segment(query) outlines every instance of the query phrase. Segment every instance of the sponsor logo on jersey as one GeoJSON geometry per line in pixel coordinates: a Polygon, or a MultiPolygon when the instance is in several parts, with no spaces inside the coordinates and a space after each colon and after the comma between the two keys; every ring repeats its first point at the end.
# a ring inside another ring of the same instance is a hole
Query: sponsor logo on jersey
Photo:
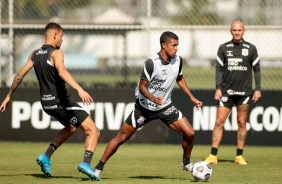
{"type": "Polygon", "coordinates": [[[157,105],[155,103],[151,102],[147,102],[147,100],[145,99],[140,99],[140,102],[145,105],[153,107],[157,107],[157,105]]]}
{"type": "Polygon", "coordinates": [[[228,70],[231,71],[247,71],[247,67],[245,66],[228,66],[228,70]]]}
{"type": "Polygon", "coordinates": [[[227,47],[233,47],[233,44],[229,44],[227,45],[225,46],[227,47]]]}
{"type": "Polygon", "coordinates": [[[54,106],[43,106],[44,109],[57,109],[57,105],[52,105],[54,106]]]}
{"type": "Polygon", "coordinates": [[[168,69],[162,69],[162,75],[168,75],[167,70],[168,69]]]}
{"type": "Polygon", "coordinates": [[[233,51],[227,51],[227,56],[233,56],[233,52],[232,54],[233,51]]]}
{"type": "Polygon", "coordinates": [[[231,89],[230,89],[226,91],[228,92],[227,93],[230,95],[245,95],[245,92],[237,91],[235,91],[231,89]]]}
{"type": "Polygon", "coordinates": [[[249,52],[248,49],[242,49],[242,55],[244,56],[248,56],[249,52]]]}
{"type": "Polygon", "coordinates": [[[40,99],[43,101],[46,101],[55,100],[55,96],[51,95],[53,94],[50,94],[46,95],[42,95],[44,96],[40,99]]]}
{"type": "Polygon", "coordinates": [[[154,78],[153,78],[148,87],[148,89],[153,89],[157,91],[159,91],[166,92],[168,89],[160,87],[167,81],[165,80],[154,78]]]}
{"type": "Polygon", "coordinates": [[[243,61],[242,58],[228,58],[228,70],[231,71],[235,71],[233,70],[238,71],[247,71],[247,67],[245,66],[238,65],[243,61]]]}
{"type": "Polygon", "coordinates": [[[169,115],[174,112],[177,112],[177,109],[173,106],[170,107],[163,112],[164,115],[169,115]]]}
{"type": "Polygon", "coordinates": [[[44,50],[40,49],[35,52],[36,55],[45,54],[47,53],[47,50],[44,50]]]}

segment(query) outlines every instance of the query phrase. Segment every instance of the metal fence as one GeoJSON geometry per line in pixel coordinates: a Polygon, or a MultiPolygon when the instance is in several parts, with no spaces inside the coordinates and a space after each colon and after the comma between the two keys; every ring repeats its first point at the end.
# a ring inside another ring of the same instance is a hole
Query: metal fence
{"type": "MultiPolygon", "coordinates": [[[[85,87],[92,88],[132,88],[136,85],[144,61],[151,55],[160,50],[159,37],[163,31],[169,30],[175,32],[179,37],[180,41],[178,54],[185,60],[184,70],[186,80],[191,89],[215,89],[214,77],[215,73],[214,65],[218,46],[232,39],[229,31],[231,22],[236,19],[240,19],[245,22],[246,28],[245,39],[257,46],[261,61],[262,75],[262,88],[268,90],[282,90],[282,25],[282,0],[141,0],[27,0],[0,0],[0,21],[0,79],[2,87],[10,85],[14,76],[25,63],[29,54],[44,43],[44,27],[48,22],[53,21],[60,23],[64,30],[62,49],[65,54],[65,65],[79,83],[85,87]]],[[[38,86],[34,73],[32,70],[23,81],[21,87],[31,87],[38,86]]]]}

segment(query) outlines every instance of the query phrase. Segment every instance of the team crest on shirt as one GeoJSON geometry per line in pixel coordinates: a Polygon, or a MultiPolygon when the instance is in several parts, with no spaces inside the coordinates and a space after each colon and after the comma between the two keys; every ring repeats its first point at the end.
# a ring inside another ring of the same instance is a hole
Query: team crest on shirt
{"type": "Polygon", "coordinates": [[[228,98],[229,97],[223,96],[221,98],[222,103],[223,102],[227,102],[228,98]]]}
{"type": "Polygon", "coordinates": [[[75,116],[73,117],[69,120],[71,124],[75,125],[77,122],[78,121],[76,117],[75,116]]]}
{"type": "Polygon", "coordinates": [[[242,49],[242,55],[244,56],[248,56],[249,52],[248,53],[248,49],[244,49],[246,48],[242,49]]]}
{"type": "Polygon", "coordinates": [[[140,116],[137,121],[137,123],[140,125],[145,123],[143,122],[147,119],[143,116],[140,116]]]}

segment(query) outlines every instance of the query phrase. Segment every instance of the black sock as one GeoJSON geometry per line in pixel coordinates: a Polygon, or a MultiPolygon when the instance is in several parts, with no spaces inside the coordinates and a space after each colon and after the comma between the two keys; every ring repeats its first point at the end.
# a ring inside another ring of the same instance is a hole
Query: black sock
{"type": "Polygon", "coordinates": [[[217,155],[218,149],[219,148],[212,147],[211,150],[211,154],[215,156],[217,155]]]}
{"type": "Polygon", "coordinates": [[[243,155],[243,149],[238,149],[237,147],[237,151],[236,156],[243,155]]]}
{"type": "Polygon", "coordinates": [[[83,162],[90,164],[93,156],[95,154],[93,152],[89,150],[85,150],[85,152],[83,162]]]}
{"type": "Polygon", "coordinates": [[[104,162],[100,161],[99,162],[96,166],[95,169],[101,170],[102,171],[105,164],[104,162]]]}
{"type": "Polygon", "coordinates": [[[45,153],[45,154],[49,159],[56,150],[58,148],[53,144],[51,143],[47,149],[45,153]]]}
{"type": "Polygon", "coordinates": [[[190,158],[184,157],[183,158],[183,164],[184,166],[188,164],[190,164],[190,158]]]}

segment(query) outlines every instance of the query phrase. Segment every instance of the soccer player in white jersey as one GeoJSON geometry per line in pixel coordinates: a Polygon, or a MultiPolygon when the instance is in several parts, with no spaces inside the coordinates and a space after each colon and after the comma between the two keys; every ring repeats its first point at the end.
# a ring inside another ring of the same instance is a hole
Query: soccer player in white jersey
{"type": "Polygon", "coordinates": [[[193,165],[190,161],[191,154],[194,143],[194,131],[191,125],[187,119],[172,103],[171,98],[171,94],[175,83],[175,81],[196,107],[197,110],[202,106],[202,102],[195,98],[187,87],[182,71],[182,64],[183,62],[181,57],[177,55],[178,45],[179,43],[177,35],[172,32],[167,31],[162,33],[160,40],[160,44],[161,48],[160,52],[155,54],[145,61],[143,70],[135,92],[136,99],[135,108],[132,113],[128,116],[119,132],[108,144],[99,162],[95,168],[96,175],[99,176],[109,158],[116,152],[120,145],[126,142],[135,132],[139,128],[150,122],[152,120],[159,119],[169,127],[176,131],[182,136],[183,158],[181,168],[186,171],[192,171],[193,165]]]}
{"type": "Polygon", "coordinates": [[[243,37],[245,31],[243,22],[237,20],[232,23],[230,31],[232,35],[232,40],[221,45],[218,50],[216,68],[216,90],[214,99],[218,101],[217,114],[216,120],[212,135],[212,146],[210,155],[204,160],[210,164],[215,164],[218,162],[217,158],[218,148],[222,138],[224,125],[227,118],[233,106],[235,105],[237,110],[237,122],[238,126],[237,139],[237,150],[235,160],[235,164],[246,165],[247,163],[243,156],[243,150],[247,135],[246,124],[249,106],[251,100],[257,102],[261,96],[261,78],[259,58],[256,47],[252,44],[244,40],[243,37]],[[252,89],[252,71],[254,72],[255,86],[254,93],[252,89]]]}

